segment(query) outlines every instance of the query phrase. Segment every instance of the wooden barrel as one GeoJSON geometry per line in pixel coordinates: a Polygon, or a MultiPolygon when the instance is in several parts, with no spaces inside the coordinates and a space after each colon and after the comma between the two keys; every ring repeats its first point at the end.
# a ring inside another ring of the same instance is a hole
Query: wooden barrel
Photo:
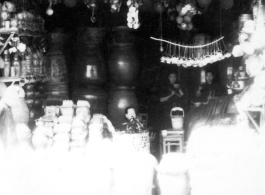
{"type": "Polygon", "coordinates": [[[87,28],[83,30],[79,30],[78,42],[77,49],[77,56],[75,72],[75,83],[83,85],[83,84],[94,85],[100,85],[104,83],[106,79],[106,58],[104,54],[104,45],[103,45],[105,34],[105,30],[100,28],[87,28]]]}
{"type": "Polygon", "coordinates": [[[138,58],[136,52],[134,48],[134,39],[133,35],[130,30],[126,27],[119,27],[115,29],[114,29],[112,37],[114,37],[110,45],[109,43],[108,69],[111,82],[112,82],[118,86],[131,86],[135,84],[135,80],[138,74],[139,64],[138,58]]]}
{"type": "Polygon", "coordinates": [[[85,87],[74,87],[72,91],[72,98],[75,104],[78,100],[85,100],[89,102],[90,104],[90,110],[93,115],[94,113],[106,115],[107,113],[107,104],[108,96],[107,92],[103,89],[95,86],[87,86],[85,87]]]}
{"type": "Polygon", "coordinates": [[[124,120],[125,116],[125,108],[129,107],[127,106],[133,106],[137,111],[138,107],[138,102],[134,89],[127,87],[118,87],[111,89],[109,93],[110,93],[110,98],[108,104],[108,116],[114,126],[120,125],[124,120]]]}

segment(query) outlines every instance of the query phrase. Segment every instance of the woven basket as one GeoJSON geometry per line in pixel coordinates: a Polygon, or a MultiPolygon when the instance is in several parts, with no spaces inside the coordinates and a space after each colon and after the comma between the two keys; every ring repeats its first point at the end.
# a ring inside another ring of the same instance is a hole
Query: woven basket
{"type": "Polygon", "coordinates": [[[149,132],[145,132],[147,133],[129,134],[125,134],[116,133],[113,137],[113,141],[117,148],[132,150],[139,152],[146,152],[150,153],[150,143],[149,132]]]}

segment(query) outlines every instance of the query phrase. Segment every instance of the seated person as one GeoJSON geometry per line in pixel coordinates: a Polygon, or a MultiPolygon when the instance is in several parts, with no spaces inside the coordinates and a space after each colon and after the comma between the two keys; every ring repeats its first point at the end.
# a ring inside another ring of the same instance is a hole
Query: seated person
{"type": "Polygon", "coordinates": [[[224,89],[219,85],[213,82],[214,80],[214,76],[213,72],[209,71],[207,71],[206,74],[206,83],[201,84],[195,94],[195,98],[194,98],[193,102],[202,102],[207,103],[211,100],[226,94],[224,89]]]}
{"type": "Polygon", "coordinates": [[[128,131],[129,125],[129,123],[131,128],[131,125],[135,125],[135,128],[133,129],[142,128],[143,128],[143,125],[142,125],[137,117],[135,108],[131,106],[130,106],[125,109],[125,117],[126,121],[116,128],[121,131],[128,131]]]}

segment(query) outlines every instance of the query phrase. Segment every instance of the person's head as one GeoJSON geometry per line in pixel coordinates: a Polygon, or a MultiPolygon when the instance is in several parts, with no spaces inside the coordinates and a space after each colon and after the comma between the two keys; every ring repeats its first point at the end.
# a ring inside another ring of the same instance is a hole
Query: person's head
{"type": "Polygon", "coordinates": [[[174,84],[177,80],[177,76],[176,73],[170,73],[168,77],[170,84],[174,84]]]}
{"type": "Polygon", "coordinates": [[[125,117],[129,120],[132,118],[136,118],[136,112],[134,107],[130,106],[126,108],[125,111],[125,117]]]}
{"type": "Polygon", "coordinates": [[[209,71],[206,72],[206,78],[205,76],[206,82],[206,83],[211,84],[213,82],[214,76],[213,72],[209,71]]]}

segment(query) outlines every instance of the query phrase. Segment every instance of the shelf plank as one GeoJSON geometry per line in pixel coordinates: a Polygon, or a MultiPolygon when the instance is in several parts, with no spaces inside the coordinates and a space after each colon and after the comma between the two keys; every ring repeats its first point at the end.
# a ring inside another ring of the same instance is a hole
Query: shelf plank
{"type": "Polygon", "coordinates": [[[18,77],[0,77],[0,81],[3,82],[13,82],[20,81],[20,78],[18,77]]]}
{"type": "Polygon", "coordinates": [[[0,28],[0,34],[9,34],[18,32],[18,28],[10,28],[8,29],[4,28],[0,28]]]}

